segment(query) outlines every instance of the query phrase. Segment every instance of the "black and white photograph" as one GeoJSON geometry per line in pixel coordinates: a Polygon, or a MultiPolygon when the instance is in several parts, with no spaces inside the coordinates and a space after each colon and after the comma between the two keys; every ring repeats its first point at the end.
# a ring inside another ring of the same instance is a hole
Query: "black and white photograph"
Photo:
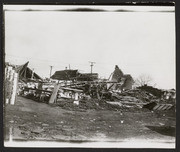
{"type": "Polygon", "coordinates": [[[64,147],[87,148],[153,148],[174,149],[176,146],[176,39],[175,16],[175,5],[163,6],[139,5],[3,5],[4,21],[4,78],[3,107],[4,147],[55,147],[60,148],[64,147]]]}

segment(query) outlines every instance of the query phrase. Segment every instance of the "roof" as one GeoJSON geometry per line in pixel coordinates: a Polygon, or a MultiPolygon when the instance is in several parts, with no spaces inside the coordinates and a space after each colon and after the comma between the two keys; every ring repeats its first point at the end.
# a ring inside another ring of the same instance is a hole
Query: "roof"
{"type": "Polygon", "coordinates": [[[13,67],[15,71],[19,73],[19,76],[20,80],[24,81],[28,81],[26,80],[31,79],[32,75],[33,72],[33,79],[38,79],[42,80],[42,79],[39,75],[34,72],[28,67],[27,67],[29,63],[29,61],[24,64],[22,65],[16,65],[8,63],[4,63],[6,64],[4,65],[11,66],[13,67]]]}
{"type": "Polygon", "coordinates": [[[77,75],[77,80],[80,81],[91,81],[99,79],[98,78],[98,73],[79,73],[78,77],[77,75]]]}
{"type": "Polygon", "coordinates": [[[33,79],[39,79],[42,80],[42,78],[36,73],[32,71],[34,70],[32,70],[28,67],[27,67],[29,62],[28,60],[28,62],[22,65],[18,66],[17,65],[16,72],[20,73],[19,74],[20,79],[27,80],[27,79],[31,79],[31,77],[33,79]],[[33,73],[33,78],[32,77],[32,75],[33,73]]]}
{"type": "Polygon", "coordinates": [[[78,73],[78,70],[63,70],[59,71],[56,71],[51,77],[52,79],[63,80],[72,80],[72,79],[77,77],[78,73]]]}
{"type": "Polygon", "coordinates": [[[123,76],[124,75],[121,69],[119,69],[119,68],[116,64],[115,69],[112,76],[111,80],[114,81],[118,81],[116,82],[120,81],[120,80],[123,76]]]}
{"type": "Polygon", "coordinates": [[[127,79],[125,80],[133,80],[134,81],[131,75],[130,74],[126,74],[122,76],[125,78],[127,79]]]}

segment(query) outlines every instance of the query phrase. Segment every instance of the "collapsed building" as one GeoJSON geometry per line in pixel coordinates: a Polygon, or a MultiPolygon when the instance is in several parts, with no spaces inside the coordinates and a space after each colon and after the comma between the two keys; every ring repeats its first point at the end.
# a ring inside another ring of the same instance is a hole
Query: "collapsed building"
{"type": "MultiPolygon", "coordinates": [[[[172,104],[167,105],[166,100],[167,96],[173,95],[174,98],[175,94],[173,89],[170,94],[167,90],[166,92],[150,86],[144,86],[137,88],[133,88],[134,80],[130,74],[124,74],[120,68],[116,65],[114,70],[109,79],[99,79],[97,73],[79,73],[78,70],[64,70],[56,71],[51,77],[52,80],[58,80],[56,81],[46,81],[41,78],[38,74],[28,67],[28,62],[22,65],[13,67],[18,75],[19,89],[19,95],[35,100],[39,102],[45,102],[51,104],[57,104],[64,107],[70,107],[76,104],[80,107],[87,108],[102,108],[106,107],[107,108],[116,106],[121,107],[142,107],[156,107],[155,109],[168,109],[172,107],[172,104]],[[166,104],[165,106],[160,104],[160,108],[158,107],[160,103],[166,104]],[[150,106],[143,106],[150,103],[150,106]],[[163,98],[162,98],[163,94],[166,98],[163,98]],[[22,82],[24,84],[21,86],[22,82]]],[[[9,82],[9,78],[5,80],[9,82]]]]}
{"type": "Polygon", "coordinates": [[[5,78],[6,76],[10,76],[9,73],[10,75],[12,71],[9,70],[14,70],[14,72],[18,73],[19,80],[25,82],[29,81],[27,80],[33,80],[31,79],[38,81],[38,80],[42,81],[43,79],[35,72],[34,71],[34,70],[28,67],[29,61],[28,62],[24,63],[26,64],[20,65],[11,64],[7,62],[5,64],[5,78]]]}
{"type": "Polygon", "coordinates": [[[32,70],[28,67],[28,62],[22,65],[17,65],[11,64],[7,62],[5,64],[5,69],[4,74],[5,72],[4,79],[4,98],[7,104],[9,103],[14,104],[14,103],[16,99],[16,94],[20,91],[18,90],[28,82],[33,80],[34,81],[38,81],[38,80],[42,81],[42,78],[32,70]]]}
{"type": "Polygon", "coordinates": [[[43,80],[36,72],[35,73],[33,69],[32,71],[32,69],[28,67],[29,62],[26,63],[22,65],[17,66],[16,70],[19,74],[19,79],[25,82],[26,82],[31,79],[32,80],[33,79],[34,80],[38,80],[42,81],[43,80]]]}
{"type": "Polygon", "coordinates": [[[114,72],[113,72],[111,77],[111,81],[115,82],[113,86],[111,88],[114,90],[118,90],[122,91],[129,90],[133,88],[134,81],[131,75],[129,74],[124,74],[120,68],[116,65],[115,68],[114,72]]]}

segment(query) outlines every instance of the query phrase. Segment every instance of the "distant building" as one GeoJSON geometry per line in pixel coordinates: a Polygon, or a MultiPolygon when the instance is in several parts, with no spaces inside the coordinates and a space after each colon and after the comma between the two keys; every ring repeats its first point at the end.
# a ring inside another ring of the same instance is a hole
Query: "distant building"
{"type": "Polygon", "coordinates": [[[52,79],[61,80],[71,80],[75,79],[78,75],[78,70],[62,70],[60,71],[56,71],[51,77],[52,79]]]}
{"type": "Polygon", "coordinates": [[[64,80],[68,81],[70,80],[85,81],[92,81],[98,79],[98,74],[96,73],[91,73],[93,74],[89,73],[79,73],[78,70],[60,70],[62,71],[57,71],[50,77],[53,79],[60,80],[64,80]]]}
{"type": "Polygon", "coordinates": [[[77,81],[91,81],[99,79],[98,78],[98,73],[79,73],[78,78],[77,76],[77,81]]]}

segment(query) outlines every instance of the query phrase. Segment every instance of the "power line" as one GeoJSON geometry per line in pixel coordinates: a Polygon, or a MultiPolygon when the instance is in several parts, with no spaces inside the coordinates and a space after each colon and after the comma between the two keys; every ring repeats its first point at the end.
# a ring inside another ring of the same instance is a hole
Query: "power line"
{"type": "MultiPolygon", "coordinates": [[[[70,66],[69,62],[65,62],[57,61],[55,61],[60,59],[43,59],[31,57],[22,57],[14,55],[7,54],[4,56],[7,56],[21,59],[25,60],[26,59],[31,61],[32,60],[36,62],[38,61],[39,62],[51,62],[61,64],[65,64],[63,65],[67,64],[66,65],[68,64],[69,66],[70,68],[70,66]]],[[[80,65],[85,67],[86,65],[83,64],[85,63],[75,63],[71,62],[71,64],[80,65]]]]}
{"type": "Polygon", "coordinates": [[[45,59],[40,59],[32,57],[28,58],[30,57],[21,57],[13,55],[7,55],[6,53],[5,57],[6,56],[17,58],[20,58],[30,60],[35,60],[41,62],[54,62],[64,64],[68,64],[64,62],[55,61],[56,59],[49,60],[45,59]]]}
{"type": "MultiPolygon", "coordinates": [[[[16,58],[25,60],[26,59],[31,61],[32,60],[36,62],[38,61],[39,62],[44,62],[42,63],[47,62],[51,62],[59,64],[65,64],[63,65],[67,64],[66,65],[70,63],[67,62],[55,61],[60,59],[45,59],[30,57],[22,57],[14,55],[6,54],[5,53],[5,58],[7,56],[16,58]]],[[[111,64],[113,65],[116,63],[103,62],[99,62],[98,60],[98,63],[96,63],[98,66],[104,66],[102,65],[111,66],[111,64]]],[[[83,64],[85,63],[72,63],[71,61],[71,64],[80,65],[85,67],[86,65],[83,64]]],[[[94,63],[96,62],[92,62],[94,63]]]]}
{"type": "MultiPolygon", "coordinates": [[[[61,68],[68,64],[69,65],[69,69],[70,69],[72,68],[70,64],[68,63],[57,61],[53,61],[45,59],[41,59],[35,58],[31,57],[33,58],[26,57],[22,57],[8,54],[6,54],[6,56],[10,56],[15,58],[16,59],[21,58],[19,59],[23,59],[23,61],[27,59],[28,60],[34,62],[41,62],[44,66],[44,62],[47,62],[45,63],[49,62],[50,65],[53,65],[53,68],[58,68],[58,70],[60,66],[61,68]],[[52,63],[57,63],[57,65],[55,64],[52,63]]],[[[100,67],[102,71],[102,69],[106,70],[107,69],[106,66],[102,66],[106,64],[107,63],[104,63],[98,62],[98,63],[94,62],[89,62],[91,63],[90,67],[91,65],[91,70],[93,73],[93,69],[94,63],[95,63],[99,66],[97,67],[100,67]]],[[[80,66],[81,68],[83,67],[87,67],[87,65],[79,63],[70,63],[74,65],[74,67],[80,66]]],[[[41,67],[40,64],[33,63],[36,64],[36,67],[40,67],[41,69],[42,65],[41,67]]],[[[110,66],[108,63],[107,64],[110,66]]]]}

